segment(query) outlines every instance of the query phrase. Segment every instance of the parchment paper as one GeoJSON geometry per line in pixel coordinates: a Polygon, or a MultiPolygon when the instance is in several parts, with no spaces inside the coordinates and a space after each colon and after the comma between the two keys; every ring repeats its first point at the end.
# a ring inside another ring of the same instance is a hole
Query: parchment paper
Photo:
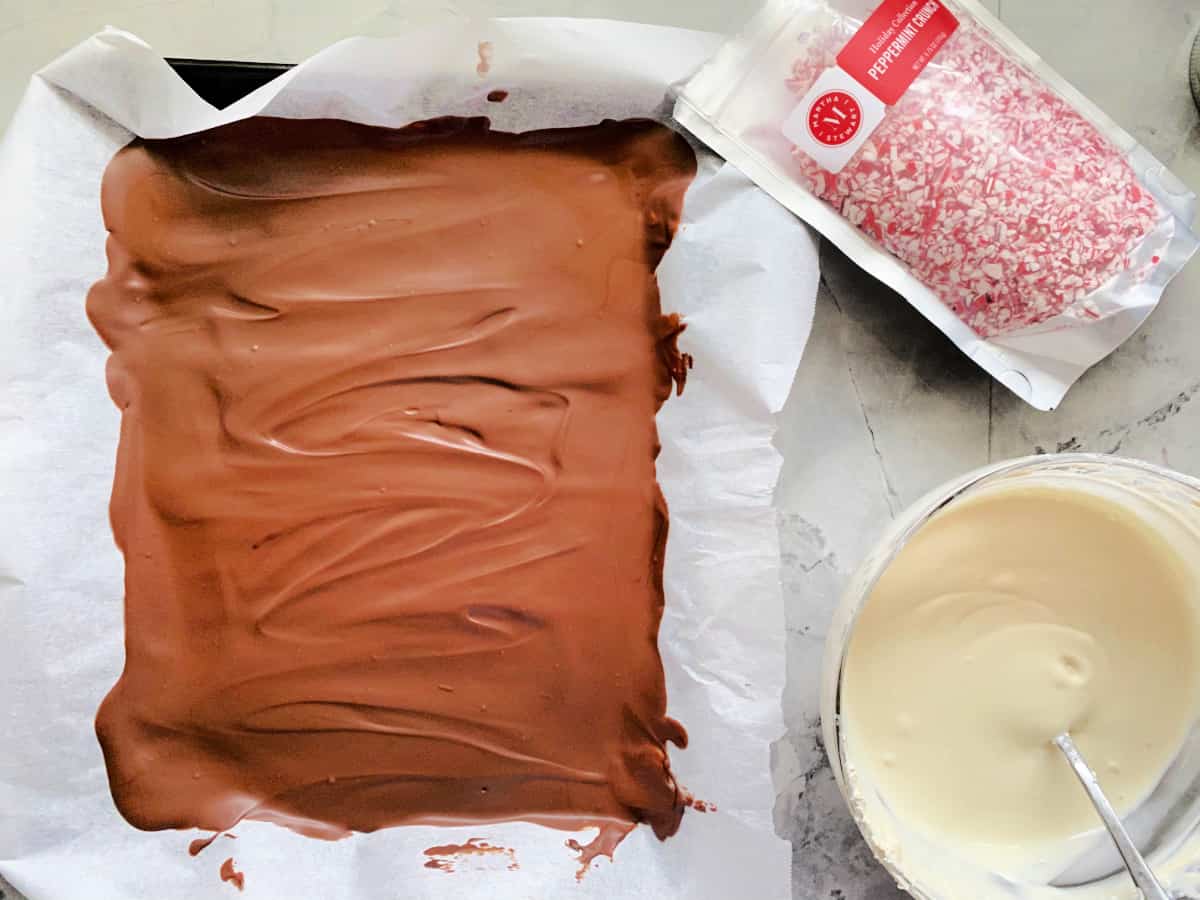
{"type": "Polygon", "coordinates": [[[574,860],[561,832],[523,824],[462,828],[401,827],[330,843],[309,839],[271,825],[247,822],[194,859],[186,851],[196,832],[138,832],[114,809],[92,723],[96,707],[122,668],[122,564],[106,520],[119,417],[104,388],[105,349],[83,315],[86,290],[105,268],[98,190],[103,168],[133,133],[157,138],[194,131],[258,113],[296,117],[328,116],[393,127],[436,115],[487,115],[498,129],[516,131],[640,115],[663,118],[667,85],[689,75],[719,43],[714,35],[613,22],[531,19],[457,24],[384,40],[355,39],[337,44],[223,112],[199,100],[150,48],[129,34],[106,30],[73,50],[35,77],[0,149],[0,874],[33,900],[231,897],[237,893],[216,874],[222,860],[233,855],[252,898],[664,897],[781,900],[790,896],[790,848],[774,834],[769,747],[783,732],[784,633],[773,490],[781,460],[771,444],[775,418],[790,387],[811,320],[818,275],[814,241],[798,221],[715,157],[700,152],[700,172],[686,199],[683,225],[660,269],[663,309],[683,312],[689,325],[681,345],[697,359],[685,394],[668,402],[658,420],[663,444],[658,473],[672,512],[666,571],[667,605],[660,637],[671,713],[689,728],[692,745],[671,755],[680,783],[719,811],[686,814],[679,834],[663,844],[642,826],[576,885],[574,860]],[[508,872],[503,859],[464,860],[453,874],[424,868],[424,849],[476,837],[514,849],[521,868],[508,872]],[[490,65],[480,65],[479,41],[490,41],[490,65]],[[510,92],[504,103],[486,102],[493,88],[510,92]]]}

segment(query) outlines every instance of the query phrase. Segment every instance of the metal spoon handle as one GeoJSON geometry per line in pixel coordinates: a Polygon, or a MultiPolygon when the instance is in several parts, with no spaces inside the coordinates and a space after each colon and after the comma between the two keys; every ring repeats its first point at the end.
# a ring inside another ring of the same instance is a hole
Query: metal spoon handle
{"type": "Polygon", "coordinates": [[[1102,791],[1095,774],[1083,758],[1069,734],[1063,733],[1055,738],[1054,742],[1065,756],[1088,795],[1107,829],[1135,884],[1147,900],[1171,900],[1170,896],[1161,885],[1128,835],[1115,811],[1102,791]]]}

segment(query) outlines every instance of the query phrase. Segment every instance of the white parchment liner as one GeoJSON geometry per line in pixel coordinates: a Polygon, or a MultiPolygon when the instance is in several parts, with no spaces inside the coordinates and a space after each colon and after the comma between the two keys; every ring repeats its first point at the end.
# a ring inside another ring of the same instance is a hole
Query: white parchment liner
{"type": "Polygon", "coordinates": [[[336,44],[223,112],[201,101],[148,46],[128,34],[109,30],[81,44],[34,78],[0,149],[0,662],[0,873],[33,900],[232,897],[216,870],[227,855],[247,874],[247,897],[398,898],[668,897],[779,900],[790,897],[790,848],[773,833],[769,745],[783,733],[784,628],[773,492],[781,460],[770,442],[810,325],[818,278],[815,245],[807,230],[739,173],[705,152],[686,199],[683,225],[659,271],[664,310],[683,312],[689,325],[681,345],[697,359],[685,394],[668,402],[658,419],[663,445],[658,471],[670,508],[666,614],[660,635],[671,713],[689,728],[691,747],[671,754],[680,782],[719,812],[688,812],[678,835],[663,844],[641,827],[577,886],[566,834],[526,824],[463,828],[399,827],[331,843],[308,839],[269,824],[247,823],[194,859],[185,850],[196,832],[140,832],[123,822],[113,806],[92,724],[95,708],[122,668],[122,564],[106,521],[119,419],[103,384],[106,351],[84,317],[84,294],[105,269],[98,186],[105,164],[133,134],[166,138],[254,115],[333,117],[392,127],[436,115],[489,116],[497,130],[517,131],[634,116],[665,117],[667,85],[689,75],[720,43],[715,35],[603,21],[527,19],[459,23],[381,40],[353,39],[336,44]],[[515,848],[521,868],[474,870],[468,861],[452,874],[423,868],[423,849],[473,837],[515,848]],[[490,42],[490,65],[480,65],[479,42],[490,42]],[[510,92],[502,104],[485,100],[494,88],[510,92]]]}

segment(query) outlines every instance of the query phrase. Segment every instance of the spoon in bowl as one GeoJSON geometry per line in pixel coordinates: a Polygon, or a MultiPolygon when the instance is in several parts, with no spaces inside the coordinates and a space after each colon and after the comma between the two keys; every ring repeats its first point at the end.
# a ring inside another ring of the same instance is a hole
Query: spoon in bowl
{"type": "Polygon", "coordinates": [[[1134,883],[1146,900],[1171,900],[1170,896],[1157,879],[1127,833],[1115,811],[1101,789],[1095,774],[1085,761],[1068,733],[1064,732],[1056,737],[1053,742],[1063,753],[1086,792],[1108,831],[1134,883]]]}

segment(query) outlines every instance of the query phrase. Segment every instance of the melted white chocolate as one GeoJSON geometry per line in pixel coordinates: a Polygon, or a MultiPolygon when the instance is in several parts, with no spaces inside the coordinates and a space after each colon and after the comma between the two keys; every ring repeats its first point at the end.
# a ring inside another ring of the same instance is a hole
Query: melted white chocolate
{"type": "Polygon", "coordinates": [[[1160,780],[1197,716],[1199,586],[1194,536],[1162,513],[1115,493],[1066,484],[1026,482],[985,488],[937,513],[903,548],[873,590],[856,624],[846,658],[840,701],[847,759],[857,779],[869,781],[891,815],[931,843],[1015,880],[1065,867],[1072,840],[1097,828],[1096,815],[1051,738],[1069,730],[1120,813],[1133,809],[1160,780]]]}

